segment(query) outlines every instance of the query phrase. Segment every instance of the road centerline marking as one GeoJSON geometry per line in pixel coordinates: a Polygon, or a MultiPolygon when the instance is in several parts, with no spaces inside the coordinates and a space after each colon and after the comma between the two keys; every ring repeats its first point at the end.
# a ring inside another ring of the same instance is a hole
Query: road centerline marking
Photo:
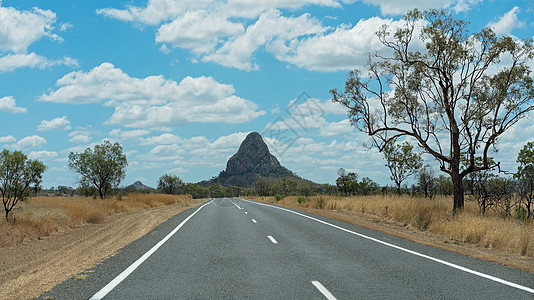
{"type": "Polygon", "coordinates": [[[337,225],[332,224],[322,220],[281,207],[248,200],[240,198],[244,201],[258,205],[278,209],[304,217],[326,225],[346,232],[375,242],[408,253],[451,267],[455,269],[481,277],[496,282],[518,289],[534,294],[534,288],[532,288],[511,282],[494,276],[477,271],[440,259],[418,252],[389,243],[360,233],[355,232],[337,225]]]}
{"type": "Polygon", "coordinates": [[[256,223],[258,222],[254,219],[252,219],[253,224],[254,223],[256,223]]]}
{"type": "Polygon", "coordinates": [[[274,244],[278,244],[278,242],[271,236],[267,236],[272,243],[274,244]]]}
{"type": "Polygon", "coordinates": [[[336,300],[336,298],[331,294],[329,290],[324,287],[319,281],[311,281],[311,283],[327,298],[325,299],[332,300],[336,300]]]}
{"type": "Polygon", "coordinates": [[[147,259],[157,250],[181,228],[188,221],[205,206],[213,202],[213,199],[200,207],[179,224],[177,227],[161,240],[154,246],[138,259],[122,272],[118,275],[110,282],[89,299],[92,300],[99,300],[106,296],[110,292],[119,284],[125,279],[138,267],[147,259]]]}
{"type": "Polygon", "coordinates": [[[249,213],[245,211],[244,213],[247,214],[249,213]]]}

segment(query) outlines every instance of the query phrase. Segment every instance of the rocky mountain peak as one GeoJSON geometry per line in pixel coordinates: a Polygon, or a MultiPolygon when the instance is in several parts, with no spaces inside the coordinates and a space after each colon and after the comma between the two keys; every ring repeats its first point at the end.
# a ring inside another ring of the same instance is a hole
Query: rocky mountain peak
{"type": "Polygon", "coordinates": [[[258,132],[251,132],[246,137],[235,154],[228,160],[225,170],[220,173],[218,177],[203,183],[208,184],[216,183],[227,186],[231,186],[250,187],[256,180],[264,178],[298,177],[281,165],[276,157],[270,153],[268,146],[258,132]]]}
{"type": "Polygon", "coordinates": [[[238,151],[228,160],[226,169],[225,171],[226,175],[235,175],[253,172],[258,172],[263,173],[272,168],[277,168],[281,166],[277,158],[270,153],[267,145],[263,140],[260,134],[256,132],[252,132],[246,136],[245,140],[241,144],[238,151]]]}

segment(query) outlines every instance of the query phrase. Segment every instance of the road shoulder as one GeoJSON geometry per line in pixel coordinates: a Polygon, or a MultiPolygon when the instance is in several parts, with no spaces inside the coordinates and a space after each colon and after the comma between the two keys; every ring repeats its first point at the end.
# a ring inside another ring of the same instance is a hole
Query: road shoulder
{"type": "Polygon", "coordinates": [[[206,201],[201,199],[191,201],[187,207],[182,204],[178,204],[148,209],[140,210],[109,216],[103,222],[96,224],[87,224],[61,232],[56,233],[40,240],[0,249],[0,257],[3,257],[0,272],[1,281],[0,286],[0,299],[25,299],[34,298],[60,283],[78,274],[80,281],[91,274],[81,274],[86,270],[94,266],[114,254],[120,249],[143,236],[162,223],[177,214],[206,201]]]}

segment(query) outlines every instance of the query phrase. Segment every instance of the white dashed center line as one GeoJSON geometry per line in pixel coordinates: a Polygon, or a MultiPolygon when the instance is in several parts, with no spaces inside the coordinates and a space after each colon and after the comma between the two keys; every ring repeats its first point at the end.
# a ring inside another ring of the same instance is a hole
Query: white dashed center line
{"type": "Polygon", "coordinates": [[[246,214],[248,214],[248,212],[243,212],[246,214]]]}
{"type": "Polygon", "coordinates": [[[311,281],[311,283],[327,298],[325,299],[332,300],[336,300],[336,299],[322,284],[318,281],[311,281]]]}
{"type": "Polygon", "coordinates": [[[254,223],[256,223],[258,222],[254,219],[252,219],[253,224],[254,223]]]}
{"type": "Polygon", "coordinates": [[[273,244],[278,244],[278,243],[272,236],[268,236],[268,237],[273,244]]]}

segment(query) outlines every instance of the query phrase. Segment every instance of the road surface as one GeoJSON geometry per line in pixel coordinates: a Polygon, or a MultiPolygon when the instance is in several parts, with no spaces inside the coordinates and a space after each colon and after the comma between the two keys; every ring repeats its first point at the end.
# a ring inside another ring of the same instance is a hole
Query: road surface
{"type": "Polygon", "coordinates": [[[124,248],[116,255],[86,273],[89,277],[83,281],[69,280],[40,296],[58,299],[377,299],[534,299],[534,274],[434,248],[330,219],[303,212],[237,198],[212,200],[203,205],[177,215],[144,237],[124,248]]]}

